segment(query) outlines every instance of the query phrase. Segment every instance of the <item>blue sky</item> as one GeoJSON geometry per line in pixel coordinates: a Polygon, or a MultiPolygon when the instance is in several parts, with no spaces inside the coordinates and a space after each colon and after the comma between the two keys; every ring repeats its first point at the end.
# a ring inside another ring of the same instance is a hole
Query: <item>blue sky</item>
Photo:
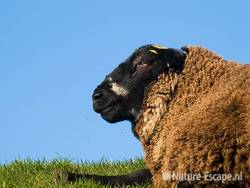
{"type": "Polygon", "coordinates": [[[206,1],[191,0],[187,1],[171,1],[167,0],[153,1],[118,1],[112,0],[108,1],[52,0],[25,0],[21,1],[9,0],[0,2],[0,150],[0,163],[6,163],[18,158],[23,159],[29,157],[35,159],[69,158],[75,160],[82,160],[97,161],[104,157],[113,160],[120,160],[143,156],[143,152],[140,144],[133,136],[128,122],[113,124],[108,124],[97,114],[92,109],[91,95],[94,88],[103,80],[104,76],[108,73],[129,55],[135,48],[147,43],[158,43],[177,48],[186,45],[197,44],[209,48],[228,59],[232,59],[245,63],[250,62],[250,26],[249,22],[250,14],[250,1],[245,0],[239,1],[214,0],[206,1]]]}

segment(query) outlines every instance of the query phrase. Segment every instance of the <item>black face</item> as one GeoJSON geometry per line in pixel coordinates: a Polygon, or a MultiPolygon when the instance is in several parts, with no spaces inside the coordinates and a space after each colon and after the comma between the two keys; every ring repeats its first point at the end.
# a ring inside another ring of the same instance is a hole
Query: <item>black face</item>
{"type": "Polygon", "coordinates": [[[179,72],[182,68],[185,57],[185,53],[179,50],[163,48],[158,46],[146,45],[136,50],[127,60],[119,65],[113,72],[106,76],[105,80],[95,89],[92,97],[93,99],[93,107],[96,112],[101,114],[102,118],[109,122],[113,123],[124,120],[130,120],[132,123],[138,114],[142,104],[145,89],[152,81],[156,80],[159,74],[166,72],[170,69],[179,70],[179,72]]]}

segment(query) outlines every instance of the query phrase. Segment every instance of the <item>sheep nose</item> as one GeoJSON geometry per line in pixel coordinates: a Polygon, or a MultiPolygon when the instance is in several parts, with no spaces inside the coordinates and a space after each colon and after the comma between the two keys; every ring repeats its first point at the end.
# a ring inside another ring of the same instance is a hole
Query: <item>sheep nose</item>
{"type": "Polygon", "coordinates": [[[99,91],[95,91],[92,97],[93,97],[94,102],[95,101],[99,99],[103,96],[103,93],[102,92],[98,90],[99,91]]]}

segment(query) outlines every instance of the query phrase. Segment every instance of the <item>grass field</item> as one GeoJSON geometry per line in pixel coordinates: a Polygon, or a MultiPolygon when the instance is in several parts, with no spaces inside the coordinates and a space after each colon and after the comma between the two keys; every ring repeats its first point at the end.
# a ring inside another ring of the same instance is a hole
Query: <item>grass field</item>
{"type": "MultiPolygon", "coordinates": [[[[55,187],[66,188],[78,188],[82,187],[86,188],[97,187],[97,188],[106,187],[94,183],[90,181],[84,182],[79,182],[71,184],[63,182],[56,183],[54,182],[53,173],[56,169],[60,169],[69,171],[73,172],[94,174],[107,175],[112,175],[125,174],[137,169],[144,168],[145,165],[142,159],[137,159],[135,160],[111,162],[106,160],[102,160],[96,163],[90,162],[79,162],[75,163],[69,160],[62,159],[58,160],[48,161],[45,160],[35,161],[27,159],[28,160],[16,160],[11,163],[7,164],[0,164],[0,187],[5,188],[50,188],[55,187]]],[[[152,187],[149,184],[142,187],[152,187]]],[[[135,187],[141,187],[143,186],[132,186],[135,187]]]]}

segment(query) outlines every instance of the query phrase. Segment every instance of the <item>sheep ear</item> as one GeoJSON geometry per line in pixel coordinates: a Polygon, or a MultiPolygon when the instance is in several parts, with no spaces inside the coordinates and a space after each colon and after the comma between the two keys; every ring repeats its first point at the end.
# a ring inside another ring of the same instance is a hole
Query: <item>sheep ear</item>
{"type": "Polygon", "coordinates": [[[160,54],[166,64],[166,66],[168,70],[173,69],[176,71],[181,71],[183,67],[185,61],[186,55],[186,53],[184,51],[176,49],[170,48],[166,48],[168,49],[160,49],[160,54]]]}

